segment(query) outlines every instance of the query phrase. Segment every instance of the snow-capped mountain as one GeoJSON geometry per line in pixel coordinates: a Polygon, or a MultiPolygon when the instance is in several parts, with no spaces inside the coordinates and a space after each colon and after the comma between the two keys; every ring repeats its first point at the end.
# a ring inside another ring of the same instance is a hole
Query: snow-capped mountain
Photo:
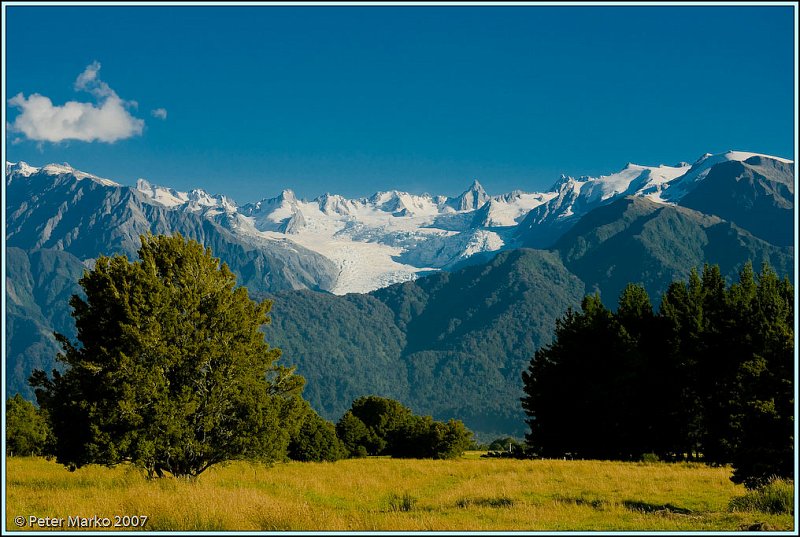
{"type": "Polygon", "coordinates": [[[715,166],[732,161],[740,162],[755,158],[761,158],[789,166],[787,173],[793,177],[793,162],[782,158],[741,151],[730,151],[714,155],[707,153],[692,164],[682,162],[675,165],[643,166],[630,163],[620,171],[606,176],[575,178],[563,175],[550,189],[552,196],[549,200],[530,211],[517,228],[515,236],[518,245],[537,247],[549,247],[565,232],[583,216],[595,208],[625,196],[641,196],[658,203],[679,204],[683,198],[701,184],[715,166]]]}
{"type": "MultiPolygon", "coordinates": [[[[281,252],[312,252],[326,262],[314,264],[315,270],[329,265],[328,275],[313,286],[338,294],[369,291],[417,277],[421,274],[457,266],[474,255],[525,246],[548,247],[584,215],[595,208],[625,196],[639,196],[661,204],[677,204],[706,179],[714,168],[728,162],[753,162],[754,158],[779,164],[768,173],[788,175],[793,182],[793,161],[754,153],[731,151],[715,155],[706,154],[692,164],[645,166],[630,163],[616,173],[594,177],[562,177],[546,192],[513,192],[490,196],[476,179],[460,196],[420,195],[393,190],[351,200],[331,192],[310,201],[299,198],[288,188],[276,196],[240,206],[227,197],[196,189],[185,193],[140,179],[131,188],[64,165],[49,164],[38,169],[23,162],[6,164],[6,184],[19,194],[20,204],[9,206],[9,238],[23,231],[40,236],[31,244],[66,248],[81,233],[80,222],[93,222],[89,215],[81,214],[65,236],[54,242],[51,238],[63,217],[65,198],[76,198],[76,184],[89,178],[96,198],[103,201],[107,213],[109,203],[100,190],[111,189],[126,196],[127,213],[145,229],[144,221],[156,216],[162,221],[169,215],[191,215],[229,233],[237,242],[257,250],[282,248],[281,252]],[[49,208],[58,208],[50,218],[44,214],[49,208]],[[36,213],[38,225],[25,217],[36,213]]],[[[131,243],[136,233],[130,232],[124,239],[131,243]]],[[[81,211],[90,210],[84,199],[81,211]]],[[[756,175],[765,167],[751,168],[756,175]]]]}
{"type": "MultiPolygon", "coordinates": [[[[241,237],[286,240],[318,253],[334,262],[338,268],[335,285],[329,290],[334,293],[365,292],[398,282],[413,279],[421,273],[449,267],[477,253],[500,250],[507,246],[514,226],[533,208],[548,199],[548,195],[519,192],[490,197],[477,180],[462,193],[454,197],[413,194],[394,190],[376,193],[368,197],[352,199],[329,193],[312,200],[301,200],[288,188],[276,196],[238,207],[225,197],[205,195],[201,213],[241,237]]],[[[154,202],[173,210],[197,212],[200,203],[191,201],[191,193],[183,193],[164,187],[156,187],[140,179],[136,189],[154,202]]]]}
{"type": "Polygon", "coordinates": [[[67,176],[72,177],[76,180],[88,179],[101,185],[114,187],[121,186],[116,182],[74,169],[68,163],[58,164],[53,163],[40,167],[35,167],[24,162],[14,163],[6,162],[6,180],[8,185],[15,176],[27,178],[33,175],[40,173],[51,176],[67,176]]]}
{"type": "Polygon", "coordinates": [[[77,281],[100,254],[125,254],[135,258],[140,233],[179,233],[211,248],[231,269],[253,298],[273,300],[273,320],[266,335],[309,381],[306,393],[313,405],[329,419],[339,416],[356,397],[381,390],[440,418],[458,417],[477,429],[520,421],[515,396],[521,371],[538,346],[549,340],[555,319],[568,307],[576,308],[585,292],[600,291],[604,302],[613,300],[629,281],[641,282],[653,298],[703,263],[719,264],[726,278],[734,278],[744,262],[766,260],[781,274],[791,274],[794,261],[794,167],[791,161],[751,153],[729,152],[671,166],[628,165],[616,173],[598,177],[562,178],[548,192],[514,192],[491,196],[476,182],[458,196],[420,195],[390,190],[354,200],[332,193],[304,201],[289,190],[240,207],[230,199],[198,190],[183,192],[139,180],[134,188],[62,165],[6,164],[6,214],[7,388],[33,396],[27,381],[34,368],[52,369],[59,349],[54,331],[75,338],[74,319],[70,316],[69,297],[81,292],[77,281]],[[369,295],[332,296],[323,292],[369,291],[369,295]],[[528,249],[537,240],[546,250],[528,249]],[[424,271],[449,270],[419,278],[424,271]]]}

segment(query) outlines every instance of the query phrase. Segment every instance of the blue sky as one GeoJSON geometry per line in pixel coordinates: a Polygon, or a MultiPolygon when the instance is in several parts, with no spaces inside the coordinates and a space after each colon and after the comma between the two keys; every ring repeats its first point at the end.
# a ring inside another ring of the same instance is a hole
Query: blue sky
{"type": "Polygon", "coordinates": [[[389,189],[455,195],[477,177],[492,195],[512,190],[543,191],[561,175],[596,175],[616,171],[630,161],[650,165],[696,159],[704,153],[738,149],[794,158],[794,20],[790,6],[625,6],[451,6],[447,7],[335,6],[172,6],[6,6],[6,159],[40,165],[56,161],[130,185],[139,177],[181,190],[199,187],[243,203],[274,195],[286,187],[309,199],[328,191],[352,197],[389,189]],[[84,115],[69,129],[54,119],[71,113],[84,115]]]}

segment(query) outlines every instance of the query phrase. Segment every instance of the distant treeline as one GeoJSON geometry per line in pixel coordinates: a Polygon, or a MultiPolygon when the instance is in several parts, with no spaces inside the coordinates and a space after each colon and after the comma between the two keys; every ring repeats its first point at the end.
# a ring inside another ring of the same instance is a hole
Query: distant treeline
{"type": "Polygon", "coordinates": [[[733,480],[755,488],[775,476],[793,476],[794,340],[793,288],[788,278],[780,279],[766,263],[757,276],[748,262],[740,272],[738,281],[728,287],[717,266],[705,266],[701,276],[693,270],[687,282],[674,281],[662,298],[659,311],[654,313],[649,296],[642,286],[630,284],[620,294],[617,311],[608,310],[597,295],[585,296],[580,311],[569,310],[557,323],[553,343],[538,350],[523,375],[525,397],[521,398],[531,431],[527,436],[528,452],[538,456],[630,460],[656,456],[665,460],[697,459],[712,464],[734,464],[733,480]]]}

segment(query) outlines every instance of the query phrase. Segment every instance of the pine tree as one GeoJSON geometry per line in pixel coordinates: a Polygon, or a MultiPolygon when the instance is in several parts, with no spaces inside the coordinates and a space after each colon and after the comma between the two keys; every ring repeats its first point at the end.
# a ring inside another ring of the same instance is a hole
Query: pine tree
{"type": "Polygon", "coordinates": [[[755,285],[752,278],[752,269],[740,279],[740,284],[736,289],[739,302],[747,304],[739,318],[738,331],[747,333],[744,359],[738,365],[735,378],[737,391],[736,412],[730,419],[736,426],[737,436],[732,458],[734,468],[733,481],[754,488],[764,485],[774,477],[792,478],[794,470],[794,334],[793,287],[787,278],[779,280],[773,270],[765,264],[755,285]]]}
{"type": "Polygon", "coordinates": [[[568,311],[557,323],[554,342],[538,350],[523,377],[525,395],[521,402],[531,431],[526,438],[532,451],[542,456],[563,456],[567,454],[589,458],[630,458],[653,452],[666,459],[699,458],[710,464],[734,464],[733,481],[757,488],[775,477],[792,477],[794,457],[794,289],[788,278],[780,279],[766,263],[756,278],[749,262],[741,269],[738,282],[728,287],[717,266],[705,266],[701,275],[692,270],[687,282],[673,282],[663,296],[658,316],[653,314],[646,292],[637,285],[628,285],[620,296],[618,312],[611,314],[595,295],[584,298],[581,312],[568,311]]]}
{"type": "Polygon", "coordinates": [[[79,282],[86,297],[74,295],[71,300],[79,344],[57,334],[64,351],[57,356],[65,371],[53,371],[52,378],[39,369],[31,378],[40,406],[48,411],[55,436],[57,461],[75,467],[91,463],[112,465],[127,461],[146,469],[150,475],[196,476],[212,465],[234,459],[273,460],[282,456],[304,406],[300,396],[304,379],[275,363],[281,352],[268,346],[260,329],[269,319],[270,302],[254,303],[237,283],[231,271],[200,244],[177,235],[173,237],[142,235],[138,261],[132,262],[123,256],[101,257],[79,282]]]}
{"type": "Polygon", "coordinates": [[[568,311],[562,319],[557,320],[554,342],[538,350],[522,377],[526,396],[522,398],[522,406],[528,417],[527,422],[531,429],[526,439],[531,451],[545,457],[571,456],[584,458],[629,459],[633,457],[639,437],[630,425],[636,423],[639,407],[631,398],[636,394],[631,388],[635,379],[635,350],[630,337],[611,311],[603,305],[598,295],[588,295],[583,299],[580,312],[568,311]]]}

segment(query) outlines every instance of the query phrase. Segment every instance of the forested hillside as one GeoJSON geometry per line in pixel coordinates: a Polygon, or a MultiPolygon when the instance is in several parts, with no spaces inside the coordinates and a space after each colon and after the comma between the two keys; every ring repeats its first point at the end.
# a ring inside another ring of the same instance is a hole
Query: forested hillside
{"type": "Polygon", "coordinates": [[[306,291],[275,294],[273,298],[272,323],[266,330],[268,340],[284,350],[284,363],[296,364],[308,381],[305,398],[329,419],[338,419],[356,395],[376,394],[396,398],[409,405],[416,412],[442,418],[459,417],[472,429],[486,433],[508,431],[522,433],[524,422],[518,402],[521,392],[520,373],[534,350],[549,340],[554,321],[567,307],[579,304],[584,291],[581,281],[566,270],[556,254],[526,249],[502,253],[486,265],[469,267],[453,273],[441,273],[363,295],[352,294],[340,297],[306,291]]]}

